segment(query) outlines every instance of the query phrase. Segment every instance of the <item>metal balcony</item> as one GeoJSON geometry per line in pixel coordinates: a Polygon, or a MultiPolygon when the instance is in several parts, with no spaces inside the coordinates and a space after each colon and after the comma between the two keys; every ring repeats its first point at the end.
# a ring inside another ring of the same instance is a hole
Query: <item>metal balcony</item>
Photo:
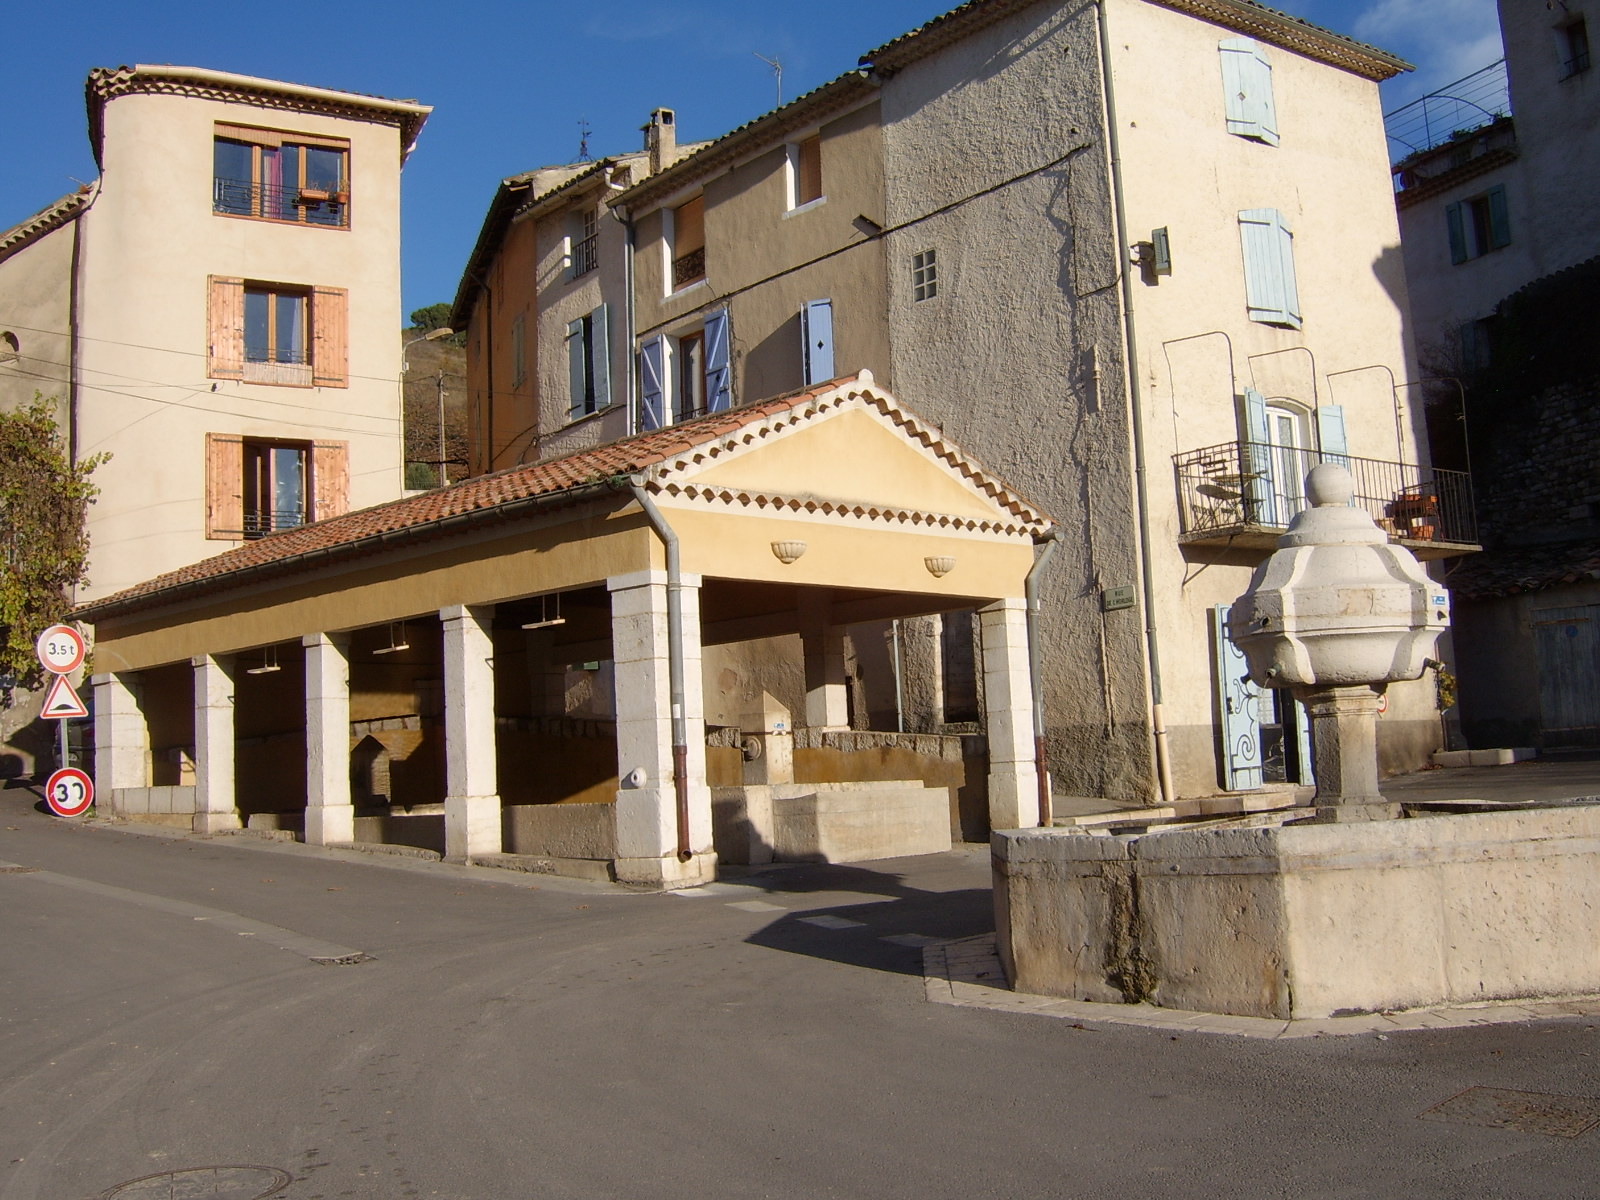
{"type": "Polygon", "coordinates": [[[1374,460],[1267,443],[1230,442],[1173,456],[1179,502],[1181,544],[1271,550],[1294,516],[1308,506],[1303,483],[1308,470],[1325,460],[1347,466],[1355,480],[1355,505],[1366,509],[1392,540],[1408,547],[1420,559],[1433,559],[1479,551],[1470,479],[1466,473],[1403,463],[1374,460]]]}

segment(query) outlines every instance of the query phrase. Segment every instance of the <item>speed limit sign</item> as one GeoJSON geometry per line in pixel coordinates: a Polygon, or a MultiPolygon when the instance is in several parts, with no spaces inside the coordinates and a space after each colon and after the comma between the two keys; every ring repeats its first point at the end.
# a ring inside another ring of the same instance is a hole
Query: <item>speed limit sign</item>
{"type": "Polygon", "coordinates": [[[52,811],[61,816],[77,816],[85,812],[94,801],[94,788],[92,778],[80,769],[68,767],[56,770],[48,779],[46,786],[46,801],[52,811]]]}
{"type": "Polygon", "coordinates": [[[61,675],[69,674],[82,666],[86,656],[86,646],[83,636],[75,629],[67,625],[57,624],[45,629],[40,635],[36,643],[36,652],[41,665],[49,672],[61,675]]]}

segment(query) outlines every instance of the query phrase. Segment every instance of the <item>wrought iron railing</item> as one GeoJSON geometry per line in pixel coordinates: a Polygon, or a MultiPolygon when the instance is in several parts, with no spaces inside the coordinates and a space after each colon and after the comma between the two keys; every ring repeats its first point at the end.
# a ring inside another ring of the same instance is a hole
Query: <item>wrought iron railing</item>
{"type": "Polygon", "coordinates": [[[214,211],[230,215],[264,217],[268,219],[340,227],[348,227],[348,192],[280,186],[218,177],[214,179],[214,211]]]}
{"type": "Polygon", "coordinates": [[[246,539],[256,539],[275,532],[298,527],[306,523],[306,514],[303,508],[288,510],[261,510],[245,512],[243,518],[243,534],[246,539]]]}
{"type": "Polygon", "coordinates": [[[673,288],[677,289],[704,278],[706,274],[706,260],[704,248],[700,248],[674,259],[672,266],[673,288]]]}
{"type": "Polygon", "coordinates": [[[1449,141],[1453,135],[1489,124],[1511,113],[1506,60],[1502,59],[1383,115],[1392,158],[1398,161],[1449,141]]]}
{"type": "Polygon", "coordinates": [[[573,247],[572,273],[575,278],[598,269],[598,232],[583,237],[574,242],[573,247]]]}
{"type": "Polygon", "coordinates": [[[1268,443],[1230,442],[1173,456],[1180,507],[1180,533],[1190,541],[1207,534],[1222,536],[1252,530],[1281,530],[1306,506],[1304,479],[1311,468],[1326,460],[1349,468],[1355,480],[1355,505],[1366,509],[1391,536],[1404,541],[1476,545],[1477,533],[1470,479],[1466,473],[1411,464],[1354,457],[1268,443]]]}

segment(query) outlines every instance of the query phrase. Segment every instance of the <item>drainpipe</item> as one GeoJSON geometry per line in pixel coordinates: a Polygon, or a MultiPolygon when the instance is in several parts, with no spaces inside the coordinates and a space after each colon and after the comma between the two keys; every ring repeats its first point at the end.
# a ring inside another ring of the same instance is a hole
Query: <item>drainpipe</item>
{"type": "Polygon", "coordinates": [[[1054,527],[1043,537],[1043,549],[1025,578],[1025,615],[1027,635],[1038,786],[1039,821],[1041,826],[1048,827],[1053,824],[1048,769],[1048,762],[1039,624],[1040,601],[1038,592],[1040,577],[1064,536],[1060,529],[1054,527]]]}
{"type": "Polygon", "coordinates": [[[676,806],[677,850],[679,861],[686,862],[693,858],[690,842],[687,764],[687,723],[685,705],[681,566],[679,538],[645,490],[643,476],[631,476],[628,480],[629,489],[642,508],[665,547],[668,579],[667,596],[669,684],[673,745],[672,750],[676,806]]]}
{"type": "Polygon", "coordinates": [[[1164,721],[1162,683],[1151,549],[1147,468],[1143,429],[1139,363],[1133,306],[1133,284],[1127,256],[1130,244],[1120,153],[1119,129],[1112,76],[1111,51],[1105,0],[1094,0],[1099,36],[1102,82],[1106,110],[1107,146],[1112,184],[1123,310],[1122,317],[1126,351],[1126,371],[1134,458],[1141,578],[1147,647],[1147,670],[1151,699],[1151,720],[1158,779],[1162,802],[1169,805],[1174,799],[1168,736],[1164,721]]]}

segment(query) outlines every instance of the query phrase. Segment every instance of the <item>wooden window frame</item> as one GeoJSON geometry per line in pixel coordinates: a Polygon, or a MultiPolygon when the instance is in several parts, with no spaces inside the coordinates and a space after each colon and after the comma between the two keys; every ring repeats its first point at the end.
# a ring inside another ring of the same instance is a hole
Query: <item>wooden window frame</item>
{"type": "Polygon", "coordinates": [[[667,290],[669,295],[686,289],[706,280],[706,253],[705,200],[703,194],[685,201],[671,209],[669,216],[669,232],[667,258],[668,271],[667,290]]]}
{"type": "Polygon", "coordinates": [[[225,142],[242,144],[250,150],[250,180],[226,180],[219,177],[213,164],[213,211],[217,216],[328,229],[348,229],[350,225],[350,144],[348,139],[256,128],[217,122],[214,127],[213,145],[225,142]],[[293,200],[286,206],[272,206],[264,180],[263,157],[264,150],[280,150],[285,147],[336,151],[341,157],[339,186],[335,188],[312,188],[306,179],[307,155],[298,155],[298,178],[282,187],[286,197],[292,190],[293,200]],[[322,214],[330,219],[319,219],[313,214],[322,214]]]}
{"type": "Polygon", "coordinates": [[[816,133],[786,145],[786,177],[787,208],[791,213],[823,202],[827,199],[823,181],[821,154],[822,134],[816,133]]]}
{"type": "Polygon", "coordinates": [[[303,285],[220,276],[208,277],[208,377],[272,386],[348,388],[349,306],[347,289],[315,285],[303,285]],[[245,343],[245,296],[251,290],[280,294],[303,294],[307,297],[306,364],[247,363],[245,343]]]}
{"type": "Polygon", "coordinates": [[[304,491],[302,521],[329,519],[349,511],[349,443],[345,441],[316,441],[290,438],[248,437],[237,434],[206,433],[206,501],[204,529],[207,540],[252,540],[277,530],[263,528],[258,515],[255,521],[246,520],[245,491],[246,463],[250,450],[289,446],[304,451],[304,491]]]}

